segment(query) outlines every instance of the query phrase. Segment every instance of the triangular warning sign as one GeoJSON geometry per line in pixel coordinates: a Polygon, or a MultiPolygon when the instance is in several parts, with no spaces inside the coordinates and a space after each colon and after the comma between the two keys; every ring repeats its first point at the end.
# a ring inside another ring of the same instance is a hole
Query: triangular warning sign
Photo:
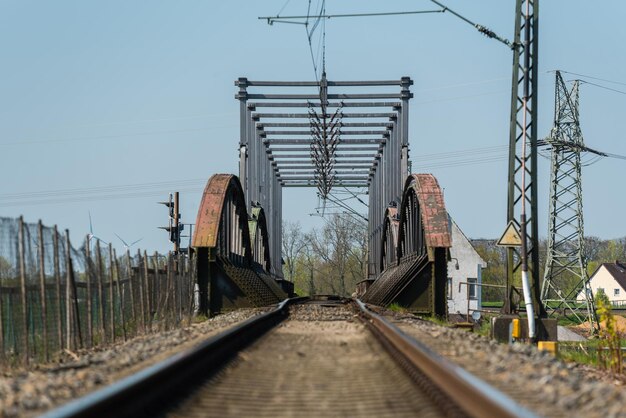
{"type": "Polygon", "coordinates": [[[519,228],[517,224],[514,220],[510,220],[503,234],[499,240],[498,239],[497,245],[502,246],[521,246],[522,244],[521,233],[519,232],[519,228]]]}

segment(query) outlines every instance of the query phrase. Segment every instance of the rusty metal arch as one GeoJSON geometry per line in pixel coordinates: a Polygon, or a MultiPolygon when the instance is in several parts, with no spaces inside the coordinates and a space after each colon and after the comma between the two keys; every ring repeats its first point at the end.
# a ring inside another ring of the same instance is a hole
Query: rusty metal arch
{"type": "Polygon", "coordinates": [[[249,221],[250,238],[252,249],[253,262],[260,264],[264,270],[269,273],[271,267],[271,263],[269,243],[269,236],[267,226],[267,222],[264,210],[260,207],[253,207],[251,219],[249,221]]]}
{"type": "Polygon", "coordinates": [[[398,258],[414,254],[421,255],[424,251],[428,252],[429,260],[434,261],[434,248],[450,248],[451,240],[448,216],[441,189],[435,177],[431,174],[412,174],[406,180],[401,204],[398,237],[398,258]]]}
{"type": "Polygon", "coordinates": [[[252,259],[252,255],[247,211],[244,194],[238,178],[230,174],[215,174],[208,181],[204,190],[196,221],[196,225],[192,242],[193,248],[208,248],[211,255],[220,256],[232,261],[248,264],[252,259]]]}
{"type": "Polygon", "coordinates": [[[381,251],[379,263],[380,271],[384,271],[388,267],[397,264],[398,259],[397,255],[398,233],[399,224],[397,207],[393,206],[386,209],[384,218],[382,236],[381,251]]]}

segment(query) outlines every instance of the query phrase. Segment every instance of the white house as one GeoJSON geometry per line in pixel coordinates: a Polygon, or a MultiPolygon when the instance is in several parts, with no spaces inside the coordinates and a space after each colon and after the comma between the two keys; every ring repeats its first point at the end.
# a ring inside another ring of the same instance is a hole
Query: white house
{"type": "Polygon", "coordinates": [[[451,258],[448,264],[448,312],[451,314],[461,314],[466,315],[468,312],[468,295],[469,297],[469,307],[470,313],[475,310],[480,309],[481,299],[482,269],[487,267],[487,263],[482,259],[470,242],[451,217],[449,217],[452,241],[452,246],[450,249],[451,258]]]}
{"type": "MultiPolygon", "coordinates": [[[[595,298],[599,288],[603,289],[608,298],[612,303],[617,305],[626,304],[626,265],[617,261],[613,263],[604,263],[598,267],[589,280],[591,290],[595,298]]],[[[584,300],[584,295],[581,291],[577,297],[577,300],[584,300]]]]}

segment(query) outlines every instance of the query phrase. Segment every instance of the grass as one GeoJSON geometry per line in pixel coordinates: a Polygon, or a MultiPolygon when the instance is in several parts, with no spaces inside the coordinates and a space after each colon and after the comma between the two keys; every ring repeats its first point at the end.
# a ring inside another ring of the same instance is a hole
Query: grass
{"type": "Polygon", "coordinates": [[[576,316],[574,315],[567,315],[565,316],[559,316],[557,317],[557,321],[558,325],[565,326],[574,326],[579,325],[583,322],[584,318],[582,320],[576,316]]]}
{"type": "Polygon", "coordinates": [[[559,357],[566,362],[575,362],[575,363],[588,365],[596,367],[598,366],[597,349],[597,345],[593,348],[594,342],[590,341],[588,342],[583,342],[575,344],[568,344],[561,341],[559,348],[559,357]]]}
{"type": "Polygon", "coordinates": [[[433,316],[426,316],[422,317],[423,319],[441,326],[450,326],[450,323],[443,317],[437,316],[431,315],[433,316]]]}
{"type": "MultiPolygon", "coordinates": [[[[589,365],[597,367],[600,366],[598,362],[598,349],[602,349],[605,343],[600,339],[594,339],[581,342],[559,342],[559,357],[565,361],[589,365]]],[[[626,346],[626,339],[621,339],[620,342],[621,346],[626,346]]]]}
{"type": "Polygon", "coordinates": [[[487,308],[500,308],[503,306],[503,302],[501,301],[492,301],[494,302],[487,301],[483,301],[481,304],[482,307],[487,308]]]}
{"type": "Polygon", "coordinates": [[[485,337],[490,337],[491,333],[491,317],[486,315],[482,317],[480,321],[481,321],[477,331],[475,331],[476,333],[485,337]]]}
{"type": "Polygon", "coordinates": [[[386,308],[394,312],[403,313],[407,312],[407,309],[401,305],[397,303],[392,303],[386,308]]]}
{"type": "Polygon", "coordinates": [[[199,315],[194,316],[192,322],[193,323],[201,323],[206,321],[209,319],[206,315],[202,314],[197,314],[199,315]]]}

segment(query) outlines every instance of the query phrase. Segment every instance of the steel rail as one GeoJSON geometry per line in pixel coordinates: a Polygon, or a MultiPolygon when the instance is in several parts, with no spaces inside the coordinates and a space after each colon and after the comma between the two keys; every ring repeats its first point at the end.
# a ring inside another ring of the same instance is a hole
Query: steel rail
{"type": "Polygon", "coordinates": [[[177,354],[161,362],[112,384],[42,415],[42,418],[119,417],[158,416],[163,414],[163,403],[169,404],[188,395],[189,390],[209,378],[225,366],[229,360],[287,317],[289,304],[302,302],[308,298],[293,298],[282,301],[275,309],[247,320],[240,324],[206,340],[190,350],[177,354]]]}
{"type": "MultiPolygon", "coordinates": [[[[161,416],[165,411],[189,394],[189,392],[220,370],[241,351],[288,317],[288,308],[290,304],[302,302],[309,298],[295,298],[284,300],[273,310],[247,320],[203,342],[192,349],[175,355],[157,364],[99,390],[42,415],[43,418],[111,417],[161,416]]],[[[426,381],[434,396],[443,395],[439,400],[445,410],[472,417],[536,418],[537,416],[512,400],[507,396],[438,355],[422,344],[408,337],[387,320],[371,311],[361,301],[356,300],[360,318],[391,355],[418,385],[426,381]]]]}
{"type": "Polygon", "coordinates": [[[439,355],[423,344],[407,336],[395,326],[381,316],[369,310],[365,304],[357,299],[356,302],[359,308],[359,317],[397,361],[418,384],[425,380],[434,383],[435,388],[454,403],[446,407],[457,407],[462,414],[478,418],[490,417],[509,418],[539,418],[536,414],[523,407],[506,395],[465,370],[439,355]]]}

